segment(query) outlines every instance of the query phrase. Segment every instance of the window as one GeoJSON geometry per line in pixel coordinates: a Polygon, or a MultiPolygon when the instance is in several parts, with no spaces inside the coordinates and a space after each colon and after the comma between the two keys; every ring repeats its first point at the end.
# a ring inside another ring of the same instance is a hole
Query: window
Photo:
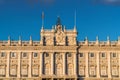
{"type": "Polygon", "coordinates": [[[49,55],[50,54],[46,53],[46,57],[49,57],[49,55]]]}
{"type": "Polygon", "coordinates": [[[116,57],[116,53],[113,53],[113,57],[116,57]]]}
{"type": "Polygon", "coordinates": [[[3,51],[1,54],[1,57],[5,57],[5,53],[3,51]]]}
{"type": "Polygon", "coordinates": [[[94,53],[90,53],[90,57],[94,57],[94,53]]]}
{"type": "Polygon", "coordinates": [[[106,66],[101,66],[101,76],[107,76],[107,70],[106,66]]]}
{"type": "Polygon", "coordinates": [[[95,76],[96,75],[95,68],[96,67],[90,67],[90,76],[95,76]]]}
{"type": "Polygon", "coordinates": [[[34,53],[34,57],[37,57],[38,55],[38,53],[34,53]]]}
{"type": "Polygon", "coordinates": [[[3,75],[5,75],[5,70],[6,69],[2,68],[0,70],[0,76],[3,75]]]}
{"type": "Polygon", "coordinates": [[[102,53],[102,57],[105,57],[105,53],[102,53]]]}
{"type": "Polygon", "coordinates": [[[83,57],[83,53],[80,53],[80,57],[83,57]]]}
{"type": "Polygon", "coordinates": [[[27,57],[27,53],[23,53],[23,57],[27,57]]]}
{"type": "Polygon", "coordinates": [[[12,52],[11,55],[11,57],[15,57],[16,55],[16,53],[12,52]]]}
{"type": "Polygon", "coordinates": [[[113,76],[117,76],[118,74],[118,69],[115,65],[113,68],[112,66],[112,74],[113,76]]]}
{"type": "Polygon", "coordinates": [[[68,53],[68,57],[71,57],[72,56],[71,53],[68,53]]]}
{"type": "Polygon", "coordinates": [[[12,68],[11,70],[10,68],[10,74],[12,75],[16,75],[17,73],[16,69],[12,68]]]}

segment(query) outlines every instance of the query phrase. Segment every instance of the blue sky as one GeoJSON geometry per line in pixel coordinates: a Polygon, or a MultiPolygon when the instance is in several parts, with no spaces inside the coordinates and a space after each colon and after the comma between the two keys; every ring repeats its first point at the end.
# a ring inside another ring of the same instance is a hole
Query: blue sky
{"type": "Polygon", "coordinates": [[[40,38],[40,31],[42,23],[41,14],[43,10],[45,14],[45,17],[44,28],[49,29],[51,29],[53,24],[54,25],[56,24],[57,16],[60,16],[62,24],[66,26],[66,29],[73,29],[74,25],[74,14],[76,9],[77,21],[76,20],[77,25],[78,35],[78,40],[85,40],[83,39],[87,36],[89,40],[95,40],[96,36],[99,36],[99,40],[106,40],[106,37],[109,36],[111,40],[117,40],[118,36],[120,36],[120,1],[118,0],[0,0],[0,40],[7,40],[8,36],[10,35],[12,40],[18,40],[18,37],[21,36],[23,40],[29,40],[29,36],[31,35],[34,41],[35,40],[39,40],[40,38]]]}

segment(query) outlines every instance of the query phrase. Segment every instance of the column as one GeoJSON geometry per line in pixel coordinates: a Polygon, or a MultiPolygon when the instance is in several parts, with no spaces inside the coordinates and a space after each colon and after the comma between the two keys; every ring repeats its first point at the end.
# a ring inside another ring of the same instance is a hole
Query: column
{"type": "Polygon", "coordinates": [[[110,62],[110,52],[107,53],[108,57],[108,78],[111,78],[111,70],[110,65],[111,67],[110,62]]]}
{"type": "Polygon", "coordinates": [[[20,78],[20,65],[21,67],[20,63],[21,61],[20,60],[21,52],[18,52],[18,64],[17,73],[17,77],[20,78]]]}
{"type": "Polygon", "coordinates": [[[118,54],[119,58],[119,79],[120,77],[120,53],[118,54]]]}
{"type": "Polygon", "coordinates": [[[85,73],[86,77],[89,77],[88,70],[88,53],[86,51],[86,75],[85,73]]]}
{"type": "Polygon", "coordinates": [[[77,69],[76,64],[77,66],[77,60],[76,53],[74,53],[74,75],[77,75],[76,71],[77,69]]]}
{"type": "Polygon", "coordinates": [[[100,60],[99,56],[99,52],[97,52],[96,60],[97,64],[97,78],[100,78],[100,70],[99,72],[100,68],[99,63],[100,62],[99,58],[100,60]]]}
{"type": "Polygon", "coordinates": [[[29,53],[29,66],[28,73],[28,77],[31,78],[31,64],[32,56],[31,58],[32,53],[29,53]]]}
{"type": "Polygon", "coordinates": [[[54,53],[51,53],[51,75],[55,74],[54,73],[54,53]]]}
{"type": "Polygon", "coordinates": [[[41,77],[42,73],[43,68],[42,70],[43,66],[43,53],[41,51],[40,56],[40,66],[39,70],[40,69],[39,74],[41,77]]]}
{"type": "Polygon", "coordinates": [[[6,73],[6,77],[9,78],[9,66],[10,56],[10,52],[7,52],[7,66],[6,73]]]}
{"type": "Polygon", "coordinates": [[[67,74],[66,73],[66,56],[65,58],[66,53],[63,53],[63,75],[67,74]]]}

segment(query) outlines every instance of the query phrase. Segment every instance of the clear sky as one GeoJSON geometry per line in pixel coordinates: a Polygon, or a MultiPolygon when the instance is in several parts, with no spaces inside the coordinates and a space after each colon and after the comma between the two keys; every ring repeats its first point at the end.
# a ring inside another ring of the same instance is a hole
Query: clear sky
{"type": "Polygon", "coordinates": [[[39,40],[40,36],[40,31],[42,23],[41,14],[43,10],[45,14],[45,19],[44,28],[49,29],[51,29],[53,24],[54,25],[56,24],[57,16],[60,16],[62,24],[66,26],[66,29],[73,29],[74,25],[74,14],[76,9],[77,21],[76,20],[77,25],[78,35],[78,40],[84,40],[85,37],[88,36],[88,39],[91,40],[95,40],[97,35],[98,37],[99,35],[99,40],[106,40],[106,37],[109,36],[111,40],[117,40],[118,36],[120,36],[120,1],[118,0],[0,0],[0,40],[7,40],[8,36],[10,35],[12,40],[18,40],[18,37],[21,36],[23,40],[29,40],[29,36],[31,35],[34,41],[35,40],[39,40]]]}

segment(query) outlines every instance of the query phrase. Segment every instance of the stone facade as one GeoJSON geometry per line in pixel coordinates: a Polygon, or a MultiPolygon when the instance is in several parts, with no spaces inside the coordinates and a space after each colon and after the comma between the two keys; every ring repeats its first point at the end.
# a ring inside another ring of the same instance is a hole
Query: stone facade
{"type": "Polygon", "coordinates": [[[76,40],[77,36],[77,31],[75,26],[73,30],[67,30],[61,25],[59,24],[54,26],[51,30],[46,30],[42,27],[40,34],[41,34],[41,40],[39,41],[33,41],[31,37],[29,41],[23,41],[20,39],[17,41],[11,41],[10,38],[6,41],[0,41],[0,80],[58,80],[78,80],[76,79],[83,80],[120,80],[120,38],[116,41],[110,41],[108,36],[107,41],[99,41],[97,36],[96,41],[88,41],[87,37],[84,41],[78,41],[76,40]]]}

